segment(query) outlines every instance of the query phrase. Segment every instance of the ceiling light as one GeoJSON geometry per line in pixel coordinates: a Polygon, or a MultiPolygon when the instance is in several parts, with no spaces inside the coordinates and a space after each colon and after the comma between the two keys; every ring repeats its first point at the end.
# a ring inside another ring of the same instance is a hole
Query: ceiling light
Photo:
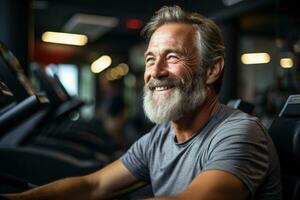
{"type": "Polygon", "coordinates": [[[125,63],[121,63],[115,68],[119,71],[118,72],[121,76],[125,76],[129,71],[129,68],[127,64],[125,63]]]}
{"type": "Polygon", "coordinates": [[[86,35],[78,34],[74,34],[58,32],[52,32],[48,31],[42,34],[42,41],[46,42],[55,43],[72,45],[81,46],[85,45],[87,43],[88,39],[86,35]]]}
{"type": "Polygon", "coordinates": [[[267,53],[246,53],[241,56],[241,60],[243,64],[258,64],[269,63],[270,61],[270,55],[267,53]]]}
{"type": "Polygon", "coordinates": [[[91,71],[94,73],[99,73],[107,68],[111,65],[112,61],[111,57],[107,55],[103,55],[105,56],[102,56],[98,59],[93,62],[91,66],[91,71]]]}
{"type": "Polygon", "coordinates": [[[280,61],[280,66],[283,68],[292,68],[293,66],[293,59],[289,58],[281,58],[280,61]]]}
{"type": "Polygon", "coordinates": [[[119,72],[117,68],[112,68],[110,71],[111,76],[113,79],[114,80],[118,79],[122,76],[119,74],[119,72]]]}

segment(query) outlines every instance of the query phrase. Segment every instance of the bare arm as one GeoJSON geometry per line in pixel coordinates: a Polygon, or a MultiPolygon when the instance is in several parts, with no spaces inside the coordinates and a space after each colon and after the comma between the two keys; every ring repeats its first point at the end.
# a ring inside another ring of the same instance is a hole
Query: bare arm
{"type": "Polygon", "coordinates": [[[17,200],[28,200],[26,199],[35,200],[35,199],[42,200],[50,200],[57,199],[55,200],[63,199],[61,200],[70,199],[79,200],[84,199],[88,200],[99,199],[109,199],[113,197],[129,191],[139,187],[146,183],[139,182],[137,178],[132,175],[123,164],[119,159],[111,164],[100,170],[92,174],[85,176],[70,178],[65,179],[53,182],[35,189],[27,191],[23,193],[5,195],[8,199],[17,200]]]}
{"type": "Polygon", "coordinates": [[[245,185],[235,176],[231,174],[224,171],[216,170],[208,170],[210,171],[203,172],[198,175],[184,191],[176,196],[170,197],[160,197],[148,199],[146,200],[187,200],[185,199],[192,200],[233,200],[231,199],[238,200],[246,200],[249,194],[249,192],[245,185]]]}

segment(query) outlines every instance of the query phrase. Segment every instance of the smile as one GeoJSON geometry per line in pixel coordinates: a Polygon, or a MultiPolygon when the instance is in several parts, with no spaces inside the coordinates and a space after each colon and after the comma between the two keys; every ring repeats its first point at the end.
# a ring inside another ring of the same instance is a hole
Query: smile
{"type": "Polygon", "coordinates": [[[160,87],[155,87],[154,90],[156,91],[160,91],[167,90],[171,88],[171,86],[158,86],[160,87]]]}

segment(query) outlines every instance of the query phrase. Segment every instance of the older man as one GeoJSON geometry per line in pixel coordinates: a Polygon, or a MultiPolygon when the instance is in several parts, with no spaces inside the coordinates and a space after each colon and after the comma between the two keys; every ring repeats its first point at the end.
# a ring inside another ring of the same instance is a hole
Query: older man
{"type": "Polygon", "coordinates": [[[150,183],[155,195],[154,199],[175,200],[241,199],[281,199],[281,186],[278,160],[274,146],[268,135],[256,118],[236,110],[231,109],[219,103],[218,94],[221,84],[224,61],[224,49],[223,40],[219,29],[214,22],[196,13],[187,13],[177,6],[161,8],[152,18],[144,30],[149,40],[148,48],[145,54],[145,65],[144,110],[149,119],[157,124],[151,131],[140,139],[118,160],[97,172],[86,176],[61,180],[21,194],[6,195],[11,199],[109,199],[144,185],[150,183]]]}

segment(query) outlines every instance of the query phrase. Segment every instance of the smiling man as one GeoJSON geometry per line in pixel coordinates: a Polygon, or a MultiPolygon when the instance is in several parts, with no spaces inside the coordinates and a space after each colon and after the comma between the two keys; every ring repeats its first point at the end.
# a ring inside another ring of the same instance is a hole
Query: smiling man
{"type": "Polygon", "coordinates": [[[224,45],[220,30],[214,22],[196,13],[184,12],[179,6],[164,7],[157,11],[144,30],[149,40],[148,48],[145,54],[145,66],[144,109],[148,118],[157,124],[152,130],[140,139],[118,160],[95,173],[86,176],[61,180],[21,194],[6,195],[11,199],[109,199],[147,184],[151,184],[155,196],[151,199],[172,200],[223,200],[270,199],[274,200],[281,199],[281,189],[280,172],[277,155],[273,143],[263,127],[257,119],[238,110],[231,109],[220,103],[218,99],[218,94],[221,84],[224,61],[224,45]]]}

